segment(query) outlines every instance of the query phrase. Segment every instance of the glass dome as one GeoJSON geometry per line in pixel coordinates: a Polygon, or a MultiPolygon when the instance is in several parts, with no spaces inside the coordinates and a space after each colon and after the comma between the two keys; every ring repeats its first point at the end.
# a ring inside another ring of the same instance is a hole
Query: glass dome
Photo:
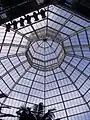
{"type": "MultiPolygon", "coordinates": [[[[40,104],[38,103],[43,102],[45,106],[45,113],[49,109],[56,108],[55,115],[55,119],[60,118],[60,120],[90,120],[90,21],[60,6],[49,5],[51,6],[46,7],[46,18],[42,19],[39,15],[39,20],[35,22],[32,18],[32,25],[27,25],[25,21],[25,27],[21,27],[15,31],[12,27],[10,32],[5,32],[5,25],[0,26],[0,94],[3,93],[7,94],[8,98],[0,98],[0,103],[3,107],[5,105],[10,107],[10,109],[6,108],[2,108],[2,113],[10,113],[16,116],[16,112],[20,106],[25,105],[23,106],[31,107],[35,104],[40,104]]],[[[17,120],[17,118],[10,117],[2,118],[2,119],[7,120],[17,120]]],[[[32,15],[32,13],[29,14],[32,15]]]]}
{"type": "Polygon", "coordinates": [[[39,70],[46,71],[54,69],[59,66],[62,61],[64,57],[64,51],[61,45],[59,45],[61,44],[54,41],[51,40],[53,39],[50,40],[46,38],[45,39],[38,41],[35,42],[29,45],[27,51],[26,50],[26,55],[27,59],[30,64],[31,65],[35,68],[39,70]]]}

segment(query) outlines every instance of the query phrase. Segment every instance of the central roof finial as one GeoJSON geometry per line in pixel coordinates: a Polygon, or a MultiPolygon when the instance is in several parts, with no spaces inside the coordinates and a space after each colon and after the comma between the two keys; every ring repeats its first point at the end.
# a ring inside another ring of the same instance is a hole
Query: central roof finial
{"type": "Polygon", "coordinates": [[[47,40],[47,38],[44,38],[43,41],[46,42],[47,40]]]}

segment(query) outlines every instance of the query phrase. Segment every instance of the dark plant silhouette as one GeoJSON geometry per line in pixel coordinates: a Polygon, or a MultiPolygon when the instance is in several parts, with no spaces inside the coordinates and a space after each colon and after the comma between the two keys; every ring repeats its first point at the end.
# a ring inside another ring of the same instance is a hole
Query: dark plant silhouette
{"type": "Polygon", "coordinates": [[[7,97],[8,97],[6,94],[2,93],[0,94],[0,98],[7,97]]]}
{"type": "Polygon", "coordinates": [[[53,110],[56,110],[54,109],[48,110],[48,112],[44,114],[44,108],[43,103],[39,103],[39,105],[35,104],[34,105],[32,111],[31,108],[27,107],[20,107],[19,111],[16,112],[19,118],[19,120],[54,120],[55,118],[55,116],[53,110]]]}
{"type": "Polygon", "coordinates": [[[55,118],[55,116],[53,112],[51,111],[53,110],[48,110],[48,112],[43,116],[42,120],[54,120],[55,118]]]}
{"type": "Polygon", "coordinates": [[[28,108],[24,107],[20,107],[19,111],[16,112],[19,118],[19,120],[36,120],[36,118],[35,114],[31,112],[31,108],[27,107],[28,108]]]}

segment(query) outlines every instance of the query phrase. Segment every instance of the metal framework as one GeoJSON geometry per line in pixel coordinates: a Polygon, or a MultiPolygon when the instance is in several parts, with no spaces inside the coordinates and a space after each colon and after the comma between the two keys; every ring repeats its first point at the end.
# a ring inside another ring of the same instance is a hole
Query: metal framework
{"type": "MultiPolygon", "coordinates": [[[[90,21],[60,6],[48,5],[50,6],[45,7],[46,11],[46,18],[42,19],[40,15],[38,21],[31,20],[33,22],[29,25],[27,25],[25,20],[25,26],[18,29],[15,31],[12,27],[10,32],[5,32],[5,25],[0,26],[0,93],[4,93],[8,95],[8,98],[4,98],[0,99],[0,105],[7,105],[11,106],[11,109],[6,108],[1,110],[5,113],[10,113],[16,115],[16,112],[21,105],[32,107],[33,104],[38,104],[39,102],[43,102],[45,106],[45,113],[49,109],[56,108],[55,114],[56,118],[60,118],[60,120],[90,120],[90,21]]],[[[3,118],[6,120],[15,120],[18,118],[3,118]]],[[[33,13],[28,13],[31,15],[33,13]]]]}

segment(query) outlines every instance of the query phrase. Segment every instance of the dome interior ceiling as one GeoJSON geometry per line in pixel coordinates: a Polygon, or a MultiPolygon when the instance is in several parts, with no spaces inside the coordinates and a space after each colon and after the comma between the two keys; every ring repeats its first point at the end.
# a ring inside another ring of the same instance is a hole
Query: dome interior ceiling
{"type": "MultiPolygon", "coordinates": [[[[20,28],[15,31],[12,27],[10,32],[5,32],[5,25],[0,26],[0,93],[4,93],[9,96],[6,98],[0,98],[0,103],[3,107],[3,105],[7,105],[11,107],[10,109],[4,107],[2,110],[3,113],[10,113],[16,115],[16,111],[17,111],[19,107],[23,105],[31,107],[35,104],[38,104],[39,102],[43,102],[45,106],[45,111],[52,108],[56,108],[55,115],[56,118],[60,118],[60,120],[90,120],[90,21],[76,14],[71,12],[66,9],[59,6],[50,5],[50,6],[45,7],[46,11],[46,18],[42,19],[39,15],[39,20],[35,22],[32,18],[32,25],[27,25],[25,20],[25,26],[20,28]]],[[[3,118],[6,120],[16,120],[16,118],[3,118]]],[[[19,18],[15,19],[18,20],[19,18]]],[[[32,15],[32,13],[29,14],[32,15]]]]}

